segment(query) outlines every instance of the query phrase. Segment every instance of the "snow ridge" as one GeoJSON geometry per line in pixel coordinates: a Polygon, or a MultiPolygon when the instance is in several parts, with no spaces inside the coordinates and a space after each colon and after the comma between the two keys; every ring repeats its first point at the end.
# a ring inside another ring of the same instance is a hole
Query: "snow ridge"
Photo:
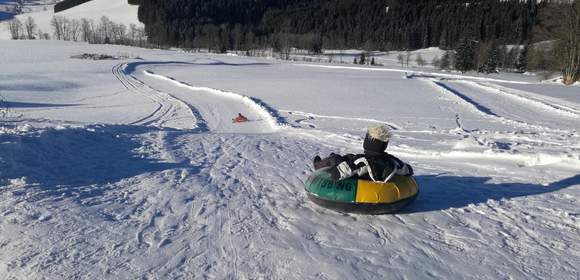
{"type": "Polygon", "coordinates": [[[494,85],[471,81],[462,81],[462,82],[485,90],[491,92],[498,94],[502,94],[513,97],[521,102],[524,102],[539,109],[544,110],[548,110],[556,113],[562,115],[575,118],[580,118],[580,110],[575,108],[559,104],[549,103],[540,99],[529,96],[529,93],[513,89],[511,89],[494,84],[494,85]]]}
{"type": "Polygon", "coordinates": [[[307,112],[300,111],[296,110],[280,110],[283,112],[287,112],[285,113],[300,115],[308,117],[319,118],[332,119],[352,121],[360,121],[364,122],[373,123],[383,124],[388,126],[393,130],[397,130],[401,129],[399,126],[392,123],[381,120],[374,119],[370,118],[350,117],[338,116],[324,115],[307,112]]]}
{"type": "Polygon", "coordinates": [[[534,166],[555,165],[570,168],[575,168],[580,165],[580,155],[576,154],[576,155],[567,153],[557,154],[550,154],[541,152],[527,153],[513,153],[502,151],[486,150],[482,152],[470,151],[442,151],[392,146],[392,151],[401,156],[418,159],[438,159],[461,160],[470,159],[474,161],[478,160],[487,161],[493,161],[493,160],[514,162],[522,166],[526,166],[530,167],[534,166]]]}
{"type": "Polygon", "coordinates": [[[447,85],[441,82],[434,80],[433,79],[433,83],[441,88],[442,88],[447,92],[451,93],[463,100],[465,102],[471,105],[478,111],[486,115],[494,117],[500,117],[496,114],[490,109],[485,106],[478,103],[467,96],[463,94],[458,91],[453,89],[447,85]]]}
{"type": "Polygon", "coordinates": [[[389,72],[404,73],[406,78],[410,79],[419,77],[428,78],[433,78],[437,77],[449,79],[464,80],[474,80],[479,81],[498,82],[516,84],[532,84],[529,82],[517,81],[497,79],[492,78],[471,76],[462,75],[454,74],[450,74],[431,72],[417,71],[401,69],[385,68],[372,68],[366,67],[344,66],[322,65],[310,64],[295,64],[293,65],[305,67],[324,68],[330,69],[349,70],[370,71],[385,72],[389,72]]]}
{"type": "Polygon", "coordinates": [[[541,125],[533,124],[519,120],[514,120],[498,114],[494,112],[489,108],[483,105],[468,97],[464,94],[452,88],[448,85],[438,80],[432,78],[427,80],[432,84],[443,90],[443,92],[450,94],[456,97],[460,100],[465,104],[471,106],[472,110],[479,112],[483,116],[493,119],[497,120],[502,123],[515,125],[517,126],[536,129],[543,131],[550,130],[561,131],[565,131],[565,130],[549,128],[541,125]]]}
{"type": "Polygon", "coordinates": [[[269,125],[274,131],[289,126],[285,119],[273,108],[258,98],[251,97],[229,91],[225,91],[213,88],[193,86],[185,82],[179,81],[171,77],[157,74],[149,70],[145,70],[142,72],[149,76],[168,81],[173,83],[178,86],[187,88],[194,91],[204,91],[212,94],[234,99],[241,101],[244,104],[250,107],[258,113],[269,125]]]}

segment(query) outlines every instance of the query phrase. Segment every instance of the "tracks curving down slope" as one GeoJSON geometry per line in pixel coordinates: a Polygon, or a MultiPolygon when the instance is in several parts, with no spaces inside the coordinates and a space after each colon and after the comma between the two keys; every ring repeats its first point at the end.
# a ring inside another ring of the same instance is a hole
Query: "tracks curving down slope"
{"type": "Polygon", "coordinates": [[[121,63],[114,66],[111,70],[113,74],[129,92],[142,96],[156,105],[156,109],[149,114],[129,123],[133,125],[140,125],[162,127],[169,127],[181,129],[205,129],[204,123],[199,114],[195,109],[184,102],[167,93],[157,90],[144,83],[131,74],[127,69],[128,64],[121,63]]]}

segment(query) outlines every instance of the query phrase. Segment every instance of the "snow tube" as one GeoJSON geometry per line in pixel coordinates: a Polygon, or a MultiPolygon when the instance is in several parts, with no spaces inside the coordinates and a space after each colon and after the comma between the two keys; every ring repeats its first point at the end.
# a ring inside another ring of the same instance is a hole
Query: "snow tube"
{"type": "Polygon", "coordinates": [[[338,181],[334,181],[328,171],[330,168],[323,168],[318,170],[309,177],[305,184],[305,189],[309,198],[315,203],[321,206],[341,212],[345,212],[363,214],[384,214],[398,211],[404,207],[416,198],[419,192],[418,186],[415,180],[412,176],[402,176],[396,175],[388,182],[384,183],[354,178],[350,178],[338,181]]]}

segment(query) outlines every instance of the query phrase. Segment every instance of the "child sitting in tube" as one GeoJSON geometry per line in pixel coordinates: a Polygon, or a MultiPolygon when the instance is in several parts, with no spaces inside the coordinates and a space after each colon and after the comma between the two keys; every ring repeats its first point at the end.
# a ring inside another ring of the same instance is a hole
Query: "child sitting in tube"
{"type": "Polygon", "coordinates": [[[369,127],[363,143],[364,154],[348,154],[343,156],[332,153],[326,158],[322,159],[317,155],[314,159],[314,166],[316,170],[323,168],[328,167],[333,180],[337,181],[356,176],[362,179],[371,180],[375,182],[388,182],[394,175],[413,176],[413,170],[411,166],[385,151],[392,136],[390,129],[384,125],[375,125],[369,127]]]}

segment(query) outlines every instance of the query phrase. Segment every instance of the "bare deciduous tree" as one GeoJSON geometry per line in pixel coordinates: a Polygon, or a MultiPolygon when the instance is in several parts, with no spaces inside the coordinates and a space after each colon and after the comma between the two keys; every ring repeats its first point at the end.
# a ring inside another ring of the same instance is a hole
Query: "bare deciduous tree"
{"type": "Polygon", "coordinates": [[[12,39],[17,40],[21,38],[23,31],[23,27],[22,22],[17,18],[13,18],[9,23],[9,28],[11,35],[12,39]]]}
{"type": "Polygon", "coordinates": [[[438,66],[440,69],[447,70],[452,69],[452,67],[455,63],[455,55],[454,51],[450,50],[446,50],[442,56],[438,66]]]}
{"type": "Polygon", "coordinates": [[[34,33],[35,33],[36,25],[33,18],[29,16],[26,20],[24,24],[26,31],[27,35],[27,39],[33,39],[35,38],[34,33]]]}
{"type": "Polygon", "coordinates": [[[80,26],[81,31],[81,35],[82,41],[89,42],[91,41],[92,34],[91,29],[91,24],[89,21],[89,20],[83,18],[81,21],[81,28],[80,26]]]}
{"type": "Polygon", "coordinates": [[[406,51],[404,57],[404,59],[406,67],[409,67],[409,63],[411,58],[411,53],[410,51],[406,51]]]}
{"type": "Polygon", "coordinates": [[[106,16],[102,16],[100,22],[98,26],[98,31],[100,38],[102,41],[102,43],[106,43],[107,44],[111,42],[112,36],[112,25],[113,23],[106,16]]]}
{"type": "Polygon", "coordinates": [[[397,56],[397,60],[399,63],[400,65],[401,63],[401,67],[404,67],[404,55],[401,53],[400,52],[397,56]]]}
{"type": "Polygon", "coordinates": [[[62,40],[64,39],[63,32],[64,34],[64,29],[63,24],[64,26],[64,18],[60,16],[54,16],[51,21],[50,24],[53,30],[54,38],[57,40],[62,40]]]}
{"type": "MultiPolygon", "coordinates": [[[[139,27],[132,23],[129,29],[123,24],[118,24],[111,21],[106,17],[102,17],[97,24],[94,20],[82,19],[71,19],[61,16],[54,16],[50,23],[53,33],[54,40],[77,41],[81,41],[98,44],[107,43],[146,46],[146,41],[147,37],[143,27],[139,27]]],[[[19,29],[16,21],[13,25],[14,32],[14,36],[21,38],[24,32],[21,23],[19,29]]],[[[47,39],[51,37],[49,35],[38,30],[37,34],[39,34],[38,38],[47,39]]]]}
{"type": "Polygon", "coordinates": [[[74,41],[78,41],[81,33],[81,21],[76,19],[74,19],[69,22],[68,34],[69,32],[69,40],[74,41]]]}
{"type": "Polygon", "coordinates": [[[70,21],[68,18],[64,17],[62,17],[62,22],[61,20],[62,26],[62,32],[63,40],[69,41],[71,40],[70,35],[70,21]]]}
{"type": "Polygon", "coordinates": [[[556,40],[554,50],[555,58],[557,63],[563,74],[563,84],[570,85],[580,78],[579,69],[580,71],[580,0],[552,0],[544,2],[539,10],[538,23],[536,30],[536,36],[541,40],[556,40]]]}
{"type": "Polygon", "coordinates": [[[421,67],[425,65],[426,63],[421,54],[420,53],[418,54],[417,55],[415,59],[417,65],[421,67]]]}
{"type": "Polygon", "coordinates": [[[432,60],[432,62],[431,63],[433,67],[438,68],[440,67],[441,63],[441,59],[439,57],[435,56],[432,60]]]}

